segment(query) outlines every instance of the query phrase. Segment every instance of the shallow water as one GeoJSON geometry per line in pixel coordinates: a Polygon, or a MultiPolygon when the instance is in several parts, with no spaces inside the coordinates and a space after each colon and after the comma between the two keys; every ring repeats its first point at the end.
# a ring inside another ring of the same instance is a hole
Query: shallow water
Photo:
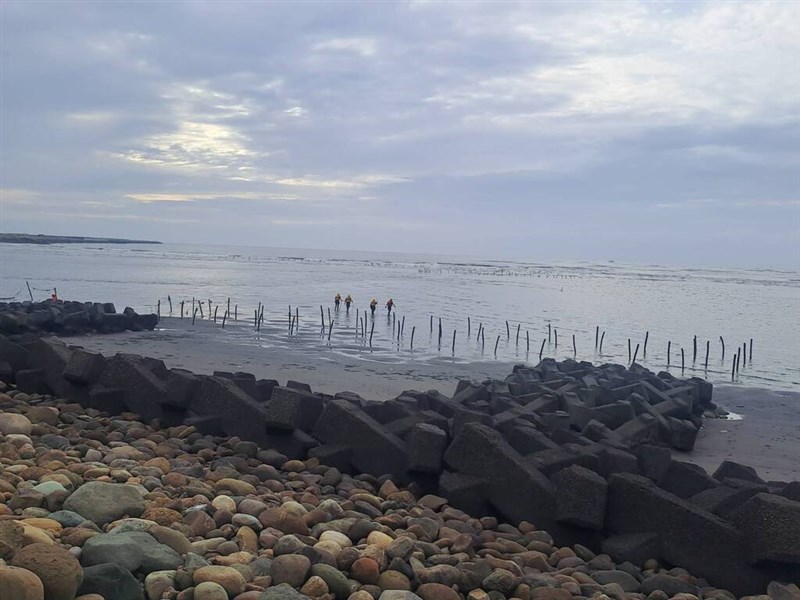
{"type": "Polygon", "coordinates": [[[671,341],[671,372],[681,375],[681,348],[685,358],[685,375],[705,376],[714,381],[731,381],[731,361],[737,347],[754,340],[752,360],[742,361],[735,383],[780,389],[800,389],[800,273],[765,269],[707,269],[578,262],[553,264],[452,257],[240,247],[172,245],[58,245],[42,246],[2,244],[0,248],[0,297],[27,299],[26,279],[33,286],[36,300],[49,297],[48,288],[57,287],[61,298],[113,301],[119,310],[128,305],[139,311],[154,311],[160,298],[162,316],[169,313],[167,297],[171,295],[175,317],[184,299],[187,313],[193,297],[203,300],[206,318],[210,298],[221,322],[227,297],[238,307],[239,322],[226,325],[225,339],[235,344],[284,348],[288,352],[319,353],[319,360],[329,360],[328,353],[342,353],[368,361],[448,363],[489,360],[537,362],[539,355],[596,361],[629,363],[628,338],[633,352],[639,343],[637,362],[657,371],[667,367],[667,343],[671,341]],[[360,317],[373,296],[380,302],[375,320],[367,319],[367,334],[356,333],[356,312],[360,317]],[[334,322],[330,343],[321,328],[320,305],[333,312],[334,322]],[[356,302],[349,312],[332,308],[334,294],[351,294],[356,302]],[[254,332],[253,315],[259,301],[265,303],[264,322],[259,333],[254,332]],[[289,336],[289,306],[300,311],[300,323],[295,335],[289,336]],[[389,318],[383,306],[390,295],[398,305],[395,317],[389,318]],[[601,353],[594,347],[597,326],[605,334],[601,353]],[[402,336],[392,334],[406,318],[402,336]],[[697,335],[697,359],[693,361],[693,338],[697,335]],[[709,344],[708,369],[704,368],[707,340],[709,344]],[[437,330],[440,317],[443,331],[440,344],[437,330]],[[723,361],[719,336],[727,346],[723,361]],[[477,339],[479,324],[485,329],[481,341],[477,339]],[[374,321],[372,347],[367,341],[374,321]],[[414,329],[414,349],[409,349],[414,329]],[[644,339],[649,330],[645,356],[644,339]]]}

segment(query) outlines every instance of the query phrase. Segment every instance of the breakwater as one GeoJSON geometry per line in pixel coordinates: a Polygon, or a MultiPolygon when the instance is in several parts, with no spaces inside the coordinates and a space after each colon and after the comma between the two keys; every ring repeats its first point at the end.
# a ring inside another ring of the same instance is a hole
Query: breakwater
{"type": "Polygon", "coordinates": [[[39,302],[0,302],[0,334],[11,335],[25,333],[48,333],[64,335],[71,335],[93,333],[118,333],[124,331],[134,331],[153,330],[159,322],[157,314],[138,314],[133,308],[127,307],[121,313],[117,312],[113,303],[107,303],[47,300],[39,302]]]}
{"type": "Polygon", "coordinates": [[[551,532],[560,543],[578,544],[604,552],[623,563],[653,558],[684,568],[740,595],[763,592],[771,580],[797,580],[800,561],[800,499],[796,482],[764,482],[748,466],[726,463],[714,474],[671,458],[669,447],[691,449],[705,410],[713,410],[713,386],[701,379],[679,380],[665,373],[654,374],[637,365],[630,367],[547,360],[532,368],[519,367],[504,381],[460,382],[451,398],[436,392],[409,391],[388,402],[371,401],[346,392],[332,396],[316,393],[300,382],[259,381],[249,374],[217,372],[213,377],[167,368],[161,360],[122,354],[107,358],[65,345],[57,339],[30,337],[0,343],[0,359],[11,365],[15,384],[26,394],[49,393],[92,408],[117,414],[128,410],[165,426],[188,425],[207,435],[233,436],[297,460],[312,459],[352,474],[387,475],[421,493],[436,493],[474,516],[497,515],[515,524],[525,520],[551,532]]]}

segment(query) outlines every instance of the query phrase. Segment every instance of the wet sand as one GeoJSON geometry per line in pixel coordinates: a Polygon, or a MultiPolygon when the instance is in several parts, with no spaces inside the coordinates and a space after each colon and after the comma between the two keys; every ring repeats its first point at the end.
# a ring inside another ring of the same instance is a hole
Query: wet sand
{"type": "MultiPolygon", "coordinates": [[[[198,321],[192,328],[189,319],[164,319],[157,331],[63,338],[68,343],[108,355],[123,351],[162,359],[168,365],[210,375],[214,370],[251,372],[260,378],[271,378],[283,383],[290,379],[306,382],[319,392],[332,393],[348,390],[370,399],[390,399],[409,389],[426,390],[435,389],[451,396],[459,379],[506,378],[515,363],[494,361],[466,363],[443,354],[428,360],[408,360],[408,351],[394,352],[389,348],[375,348],[371,353],[368,347],[338,344],[328,347],[312,329],[304,336],[276,344],[276,336],[259,336],[249,327],[235,325],[224,331],[208,321],[198,321]]],[[[765,480],[800,481],[800,392],[782,392],[733,386],[715,386],[714,400],[719,406],[745,417],[739,421],[707,419],[692,453],[675,452],[675,458],[697,463],[712,473],[724,459],[752,465],[765,480]]]]}

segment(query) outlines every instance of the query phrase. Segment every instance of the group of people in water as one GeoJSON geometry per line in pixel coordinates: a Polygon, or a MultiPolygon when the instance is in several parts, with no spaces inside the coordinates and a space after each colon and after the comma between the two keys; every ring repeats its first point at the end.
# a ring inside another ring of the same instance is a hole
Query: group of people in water
{"type": "MultiPolygon", "coordinates": [[[[391,314],[392,311],[396,306],[392,298],[389,298],[385,306],[387,310],[387,314],[391,314]]],[[[347,312],[349,312],[350,307],[353,302],[352,297],[348,294],[343,300],[347,312]]],[[[376,309],[378,305],[378,301],[373,297],[369,304],[371,313],[374,316],[376,309]]],[[[338,310],[342,301],[342,296],[338,293],[334,297],[335,308],[338,310]]]]}

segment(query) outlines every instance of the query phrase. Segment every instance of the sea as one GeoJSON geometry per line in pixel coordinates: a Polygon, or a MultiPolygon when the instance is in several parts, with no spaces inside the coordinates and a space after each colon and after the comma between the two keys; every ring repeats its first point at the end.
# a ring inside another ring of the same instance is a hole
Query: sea
{"type": "MultiPolygon", "coordinates": [[[[118,307],[179,318],[183,301],[185,319],[197,318],[206,324],[216,314],[219,329],[230,298],[231,313],[220,336],[233,344],[284,349],[286,353],[334,352],[368,361],[464,363],[490,361],[533,364],[546,357],[629,364],[634,361],[654,371],[666,370],[676,375],[703,377],[714,382],[782,390],[800,390],[800,272],[771,269],[698,268],[604,262],[550,262],[412,254],[175,244],[152,245],[80,244],[31,245],[0,243],[0,297],[28,300],[30,287],[35,300],[48,299],[55,287],[61,299],[112,302],[118,307]],[[334,309],[335,294],[355,300],[350,310],[334,309]],[[374,317],[363,318],[373,297],[379,304],[374,317]],[[384,306],[391,297],[396,309],[390,316],[384,306]],[[263,319],[256,328],[255,312],[263,306],[263,319]]],[[[159,327],[171,327],[167,318],[159,327]]]]}

